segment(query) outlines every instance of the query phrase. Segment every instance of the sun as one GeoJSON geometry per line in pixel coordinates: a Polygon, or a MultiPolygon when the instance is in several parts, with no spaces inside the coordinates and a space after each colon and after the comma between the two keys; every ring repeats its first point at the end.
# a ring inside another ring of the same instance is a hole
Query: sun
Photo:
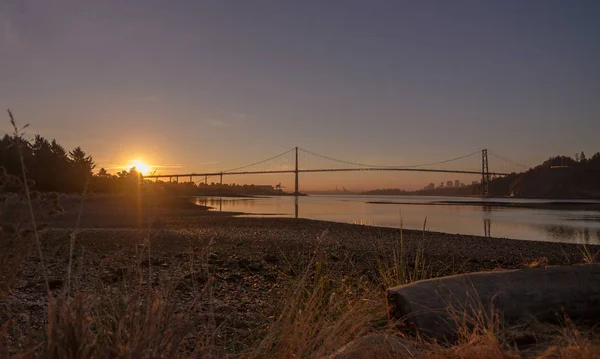
{"type": "Polygon", "coordinates": [[[133,160],[131,161],[130,162],[130,168],[131,168],[135,167],[137,171],[143,175],[148,175],[152,170],[152,166],[149,165],[145,163],[141,160],[133,160]]]}

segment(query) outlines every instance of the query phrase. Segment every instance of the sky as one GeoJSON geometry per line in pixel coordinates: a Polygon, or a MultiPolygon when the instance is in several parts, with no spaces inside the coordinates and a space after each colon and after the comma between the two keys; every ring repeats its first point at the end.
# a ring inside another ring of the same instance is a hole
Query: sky
{"type": "MultiPolygon", "coordinates": [[[[92,155],[98,165],[111,168],[137,158],[161,167],[159,173],[217,171],[255,162],[297,146],[335,158],[378,165],[407,165],[433,162],[471,153],[484,148],[524,164],[535,165],[553,155],[600,152],[600,1],[306,1],[12,0],[0,0],[0,107],[11,109],[19,122],[30,123],[29,133],[56,139],[70,149],[78,145],[92,155]]],[[[304,175],[302,186],[319,190],[343,185],[352,189],[388,187],[414,188],[448,179],[445,175],[358,173],[338,175],[304,175]]],[[[293,185],[292,175],[234,178],[230,181],[293,185]]],[[[9,131],[8,118],[0,124],[0,132],[9,131]]],[[[467,166],[478,167],[481,161],[476,155],[467,166]]]]}

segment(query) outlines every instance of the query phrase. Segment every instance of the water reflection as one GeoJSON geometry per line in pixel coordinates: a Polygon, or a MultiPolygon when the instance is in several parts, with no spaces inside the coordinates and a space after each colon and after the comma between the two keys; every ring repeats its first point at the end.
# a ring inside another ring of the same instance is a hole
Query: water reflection
{"type": "Polygon", "coordinates": [[[298,196],[295,196],[294,199],[295,214],[295,218],[298,219],[299,217],[299,209],[298,196]]]}
{"type": "Polygon", "coordinates": [[[491,237],[491,224],[490,213],[493,209],[492,206],[484,206],[486,205],[482,206],[482,211],[484,215],[483,222],[484,229],[484,233],[483,236],[486,237],[491,237]]]}
{"type": "Polygon", "coordinates": [[[549,235],[558,240],[558,239],[565,238],[572,238],[577,237],[575,229],[570,227],[557,225],[543,225],[542,227],[549,235]]]}
{"type": "Polygon", "coordinates": [[[304,218],[368,225],[422,230],[425,217],[427,217],[427,230],[431,231],[492,237],[492,225],[494,229],[493,236],[520,239],[597,244],[600,244],[600,212],[548,209],[540,209],[457,204],[445,205],[435,205],[426,202],[438,201],[441,199],[426,197],[345,196],[317,196],[245,198],[223,197],[195,197],[195,203],[211,207],[215,210],[247,213],[248,215],[269,216],[276,215],[281,217],[304,218]],[[382,204],[373,201],[388,202],[398,202],[382,204]]]}
{"type": "Polygon", "coordinates": [[[489,218],[485,218],[483,219],[484,229],[484,236],[487,237],[491,237],[491,221],[489,218]]]}

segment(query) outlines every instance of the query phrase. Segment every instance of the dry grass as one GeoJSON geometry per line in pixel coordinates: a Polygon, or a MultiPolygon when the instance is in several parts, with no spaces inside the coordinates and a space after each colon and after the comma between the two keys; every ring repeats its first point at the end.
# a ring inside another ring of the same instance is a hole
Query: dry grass
{"type": "Polygon", "coordinates": [[[248,357],[265,358],[313,357],[321,357],[331,354],[353,340],[376,328],[379,321],[386,318],[385,308],[382,304],[383,299],[381,291],[371,287],[367,283],[347,277],[340,281],[329,278],[325,263],[317,251],[298,280],[295,287],[281,313],[267,331],[265,336],[258,346],[249,353],[248,357]]]}
{"type": "MultiPolygon", "coordinates": [[[[22,326],[16,321],[3,323],[0,332],[0,357],[8,357],[9,352],[24,357],[63,358],[177,358],[238,356],[255,358],[324,357],[338,352],[356,339],[375,333],[381,333],[409,340],[411,356],[427,358],[597,358],[599,347],[593,332],[579,332],[572,323],[566,322],[555,328],[552,340],[546,338],[534,344],[534,349],[523,350],[515,344],[514,333],[518,328],[504,328],[498,317],[482,315],[469,316],[457,309],[454,316],[459,328],[457,341],[450,346],[443,343],[431,343],[416,337],[406,337],[401,328],[388,320],[381,285],[352,274],[342,279],[336,279],[324,257],[324,253],[317,248],[309,263],[298,277],[290,278],[294,283],[285,303],[271,325],[260,331],[260,337],[252,344],[239,351],[224,347],[218,338],[227,328],[227,321],[217,324],[211,312],[211,280],[189,284],[197,287],[195,303],[187,308],[177,308],[171,294],[172,286],[160,284],[152,288],[142,283],[149,282],[148,271],[136,264],[132,268],[138,268],[122,275],[121,285],[108,287],[100,285],[86,293],[78,291],[75,284],[71,293],[61,293],[48,298],[48,324],[42,338],[26,338],[11,342],[7,336],[18,337],[17,332],[22,326]]],[[[406,272],[380,271],[385,275],[392,274],[394,278],[379,278],[381,282],[404,278],[411,280],[415,266],[407,265],[418,261],[401,252],[399,240],[394,258],[404,258],[406,265],[399,264],[396,268],[405,268],[406,272]]],[[[377,358],[393,357],[398,354],[396,346],[390,346],[387,352],[377,352],[377,358]]],[[[373,347],[359,346],[360,355],[371,355],[373,347]]],[[[140,246],[144,252],[136,256],[139,260],[147,257],[149,246],[140,246]]],[[[125,258],[107,258],[106,261],[125,261],[125,258]]],[[[206,253],[189,253],[193,256],[206,257],[206,253]]],[[[418,268],[429,268],[424,261],[418,268]]],[[[190,268],[191,272],[196,273],[198,268],[190,268]]],[[[75,279],[81,274],[74,270],[75,279]]]]}

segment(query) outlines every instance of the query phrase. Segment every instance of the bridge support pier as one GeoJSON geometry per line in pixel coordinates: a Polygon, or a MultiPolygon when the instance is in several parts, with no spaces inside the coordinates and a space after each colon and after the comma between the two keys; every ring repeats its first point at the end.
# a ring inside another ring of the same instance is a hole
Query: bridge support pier
{"type": "MultiPolygon", "coordinates": [[[[505,176],[509,173],[489,172],[488,153],[487,148],[468,155],[446,161],[438,162],[443,163],[466,157],[476,156],[477,152],[481,152],[481,170],[458,170],[423,168],[416,168],[417,166],[408,167],[374,166],[355,164],[358,167],[330,168],[318,168],[310,169],[305,167],[301,172],[306,173],[337,172],[362,171],[404,171],[442,173],[453,173],[475,175],[481,175],[481,196],[485,197],[490,195],[490,184],[493,176],[505,176]]],[[[274,158],[284,155],[289,155],[290,152],[295,151],[295,169],[288,168],[283,170],[277,169],[255,171],[244,169],[252,165],[224,172],[213,172],[189,173],[153,175],[146,176],[145,179],[164,179],[169,178],[169,182],[178,182],[179,177],[189,177],[189,181],[193,183],[193,177],[199,178],[199,184],[203,175],[205,184],[208,185],[208,177],[219,177],[219,182],[213,182],[223,186],[223,175],[244,175],[273,174],[294,173],[294,188],[293,195],[299,196],[301,194],[299,190],[299,147],[296,147],[274,158]]],[[[303,153],[308,153],[331,160],[347,164],[353,164],[349,162],[333,159],[304,150],[303,153]]],[[[256,163],[256,164],[271,160],[271,159],[256,163]]]]}
{"type": "Polygon", "coordinates": [[[482,179],[481,183],[482,193],[481,192],[482,197],[488,197],[489,195],[489,188],[490,176],[489,171],[488,160],[487,149],[483,149],[482,152],[482,172],[481,170],[482,179]]]}
{"type": "Polygon", "coordinates": [[[296,195],[294,202],[295,208],[295,218],[297,219],[299,215],[299,205],[298,203],[299,199],[296,195]]]}
{"type": "Polygon", "coordinates": [[[299,180],[298,161],[298,147],[295,147],[295,188],[294,195],[298,196],[300,194],[299,191],[299,180]]]}

